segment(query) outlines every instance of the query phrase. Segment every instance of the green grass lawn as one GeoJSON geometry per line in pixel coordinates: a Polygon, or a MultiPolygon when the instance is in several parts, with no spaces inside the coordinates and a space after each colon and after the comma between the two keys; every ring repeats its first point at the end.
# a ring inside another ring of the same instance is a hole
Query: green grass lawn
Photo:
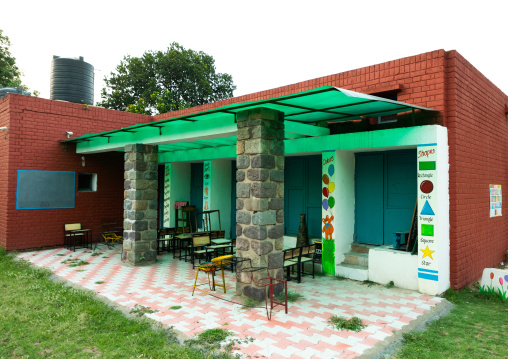
{"type": "Polygon", "coordinates": [[[27,263],[16,261],[0,247],[0,358],[125,358],[231,358],[230,354],[218,351],[216,346],[212,347],[198,337],[186,346],[179,345],[172,330],[153,330],[148,319],[129,319],[122,313],[95,299],[91,292],[74,289],[49,279],[50,271],[31,267],[27,263]]]}
{"type": "Polygon", "coordinates": [[[508,358],[508,302],[502,300],[497,296],[480,293],[478,288],[466,288],[460,291],[448,290],[445,294],[445,298],[456,305],[449,315],[434,322],[424,332],[415,332],[404,335],[403,347],[396,355],[397,358],[478,358],[486,359],[495,358],[508,358]]]}

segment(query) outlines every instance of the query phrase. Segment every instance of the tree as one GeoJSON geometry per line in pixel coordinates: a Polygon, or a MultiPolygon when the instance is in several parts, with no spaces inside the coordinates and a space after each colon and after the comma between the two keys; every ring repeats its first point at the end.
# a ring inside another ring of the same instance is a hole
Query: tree
{"type": "Polygon", "coordinates": [[[20,80],[21,73],[16,65],[16,61],[14,57],[12,57],[9,50],[9,46],[11,46],[10,41],[8,37],[3,35],[3,31],[0,29],[0,87],[21,87],[21,78],[20,80]]]}
{"type": "Polygon", "coordinates": [[[103,101],[99,105],[107,108],[132,112],[150,114],[165,113],[221,100],[232,97],[236,87],[233,83],[232,76],[228,74],[216,73],[215,64],[213,57],[201,51],[197,52],[190,49],[186,49],[174,41],[166,51],[147,51],[140,57],[125,56],[121,62],[116,68],[116,73],[111,72],[109,78],[105,77],[106,87],[102,89],[101,97],[103,101]]]}

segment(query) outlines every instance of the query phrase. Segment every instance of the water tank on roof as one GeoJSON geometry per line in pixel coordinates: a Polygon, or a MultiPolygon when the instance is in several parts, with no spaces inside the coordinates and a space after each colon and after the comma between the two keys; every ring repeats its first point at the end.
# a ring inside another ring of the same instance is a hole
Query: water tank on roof
{"type": "Polygon", "coordinates": [[[24,95],[31,96],[31,93],[23,90],[23,88],[19,87],[0,87],[0,99],[4,97],[8,94],[11,93],[20,94],[24,95]]]}
{"type": "Polygon", "coordinates": [[[53,56],[51,68],[51,81],[50,98],[53,100],[60,100],[78,103],[89,104],[93,104],[94,96],[94,68],[91,64],[84,62],[83,57],[75,58],[62,58],[57,56],[53,56]]]}

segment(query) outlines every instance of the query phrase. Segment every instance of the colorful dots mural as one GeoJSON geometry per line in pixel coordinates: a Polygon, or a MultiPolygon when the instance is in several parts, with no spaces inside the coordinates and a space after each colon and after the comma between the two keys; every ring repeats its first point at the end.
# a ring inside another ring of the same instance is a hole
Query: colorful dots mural
{"type": "Polygon", "coordinates": [[[335,180],[335,151],[324,151],[322,154],[322,216],[322,257],[323,271],[324,273],[334,275],[335,273],[335,239],[334,241],[335,230],[334,225],[336,225],[335,221],[334,212],[336,191],[335,180]]]}

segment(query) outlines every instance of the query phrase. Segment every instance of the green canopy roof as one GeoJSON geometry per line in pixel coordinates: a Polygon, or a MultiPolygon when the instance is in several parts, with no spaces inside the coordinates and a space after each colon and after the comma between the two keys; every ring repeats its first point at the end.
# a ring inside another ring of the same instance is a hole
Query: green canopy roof
{"type": "Polygon", "coordinates": [[[115,130],[84,135],[64,142],[79,142],[88,141],[98,137],[110,138],[127,133],[143,132],[142,128],[153,127],[158,128],[162,135],[162,128],[169,128],[179,123],[200,122],[205,121],[234,122],[238,112],[259,107],[264,107],[284,112],[286,121],[291,121],[306,124],[313,124],[323,121],[346,121],[358,119],[362,117],[373,117],[382,116],[415,110],[436,111],[431,109],[360,93],[331,86],[326,86],[288,95],[257,101],[237,103],[210,110],[183,116],[141,124],[115,130]]]}

